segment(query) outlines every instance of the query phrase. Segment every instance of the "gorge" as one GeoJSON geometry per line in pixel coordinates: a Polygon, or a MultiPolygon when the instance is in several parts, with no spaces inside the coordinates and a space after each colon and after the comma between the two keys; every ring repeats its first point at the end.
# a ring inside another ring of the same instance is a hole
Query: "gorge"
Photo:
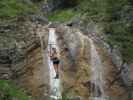
{"type": "Polygon", "coordinates": [[[7,0],[2,0],[0,3],[1,8],[0,12],[0,100],[133,100],[133,80],[132,37],[132,1],[128,0],[121,1],[121,0],[116,1],[116,3],[110,1],[102,0],[82,0],[54,0],[24,0],[20,1],[14,0],[9,1],[7,0]],[[59,65],[59,79],[55,79],[56,72],[54,68],[53,63],[49,55],[52,48],[56,48],[59,55],[60,64],[59,65]],[[118,9],[121,10],[119,13],[118,9]]]}

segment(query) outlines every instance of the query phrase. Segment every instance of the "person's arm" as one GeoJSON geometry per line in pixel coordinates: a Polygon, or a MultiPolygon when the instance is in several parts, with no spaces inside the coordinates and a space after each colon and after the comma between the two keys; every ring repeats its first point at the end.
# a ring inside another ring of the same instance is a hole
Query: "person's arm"
{"type": "Polygon", "coordinates": [[[49,56],[52,61],[53,55],[53,53],[51,52],[49,52],[49,56]]]}
{"type": "Polygon", "coordinates": [[[60,56],[59,52],[56,52],[56,57],[59,58],[60,58],[60,56]]]}

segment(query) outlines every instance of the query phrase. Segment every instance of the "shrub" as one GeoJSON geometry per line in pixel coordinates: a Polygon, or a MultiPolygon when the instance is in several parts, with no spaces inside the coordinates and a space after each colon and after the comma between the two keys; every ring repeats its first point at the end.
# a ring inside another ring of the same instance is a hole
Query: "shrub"
{"type": "Polygon", "coordinates": [[[28,96],[24,93],[22,89],[20,89],[13,84],[12,82],[4,80],[0,80],[0,100],[30,100],[28,96]]]}

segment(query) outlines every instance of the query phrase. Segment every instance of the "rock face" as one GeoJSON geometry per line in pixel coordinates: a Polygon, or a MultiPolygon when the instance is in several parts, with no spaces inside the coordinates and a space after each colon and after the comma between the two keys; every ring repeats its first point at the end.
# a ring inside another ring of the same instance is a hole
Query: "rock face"
{"type": "MultiPolygon", "coordinates": [[[[0,49],[0,64],[0,79],[10,79],[14,81],[17,85],[26,89],[28,94],[33,96],[37,100],[49,100],[48,98],[50,86],[49,85],[49,69],[47,63],[47,58],[46,54],[47,54],[48,31],[48,27],[45,23],[47,22],[42,22],[42,19],[38,18],[34,17],[34,19],[26,19],[22,17],[22,18],[15,19],[15,23],[13,20],[12,24],[8,24],[0,27],[0,49]],[[40,42],[39,34],[42,34],[41,39],[43,43],[43,47],[40,42]]],[[[58,24],[57,26],[53,25],[56,29],[57,39],[60,50],[60,57],[61,61],[60,66],[60,77],[62,90],[62,94],[68,97],[73,100],[90,100],[91,95],[93,91],[90,89],[97,87],[91,81],[92,72],[91,74],[92,67],[91,64],[91,53],[93,53],[91,50],[91,44],[89,40],[91,38],[93,41],[99,56],[102,63],[104,73],[103,75],[105,83],[104,84],[104,90],[107,97],[111,100],[129,100],[128,97],[133,92],[128,92],[127,86],[125,84],[121,75],[122,74],[121,69],[116,66],[113,62],[114,62],[108,52],[106,48],[100,44],[99,40],[92,35],[84,35],[84,33],[77,29],[72,27],[63,26],[58,24]]],[[[132,73],[130,70],[129,73],[124,79],[132,80],[132,73]]],[[[132,63],[129,67],[131,69],[132,67],[132,63]]],[[[48,26],[52,28],[52,25],[48,26]]],[[[132,85],[130,83],[129,87],[132,85]]],[[[100,89],[99,94],[100,96],[100,89]]]]}
{"type": "MultiPolygon", "coordinates": [[[[89,100],[91,93],[90,89],[91,87],[90,79],[91,75],[91,59],[90,57],[92,52],[90,52],[91,47],[90,46],[89,38],[87,36],[83,35],[83,33],[76,29],[68,28],[69,27],[58,26],[57,28],[58,42],[60,46],[61,52],[61,63],[62,61],[61,68],[61,79],[62,83],[63,93],[73,98],[79,96],[84,100],[89,100]]],[[[111,58],[108,54],[107,50],[100,45],[99,46],[96,42],[95,45],[97,49],[97,51],[101,59],[103,67],[104,72],[105,72],[103,76],[105,79],[105,83],[104,90],[108,98],[110,98],[110,100],[117,100],[119,99],[124,100],[128,100],[128,94],[126,89],[124,86],[123,81],[121,78],[120,73],[121,73],[113,63],[111,58]]]]}
{"type": "MultiPolygon", "coordinates": [[[[43,19],[39,17],[35,16],[37,17],[19,17],[8,23],[7,21],[6,24],[1,23],[0,30],[1,31],[0,36],[0,79],[8,79],[13,80],[16,84],[17,85],[26,89],[28,94],[33,96],[37,98],[37,100],[44,100],[43,98],[47,96],[49,91],[49,76],[47,66],[44,66],[43,61],[42,51],[41,49],[40,40],[38,34],[39,32],[43,32],[45,40],[47,40],[43,43],[46,44],[47,41],[48,32],[46,30],[44,31],[42,26],[43,25],[48,23],[46,21],[42,21],[43,19]]],[[[47,61],[46,57],[45,59],[44,57],[45,61],[47,61]]],[[[43,47],[46,48],[46,45],[43,47]]]]}
{"type": "Polygon", "coordinates": [[[62,6],[64,2],[64,0],[45,0],[43,6],[42,4],[42,8],[43,12],[48,13],[50,13],[55,10],[62,7],[62,6]]]}
{"type": "MultiPolygon", "coordinates": [[[[49,72],[48,68],[46,55],[42,55],[47,53],[43,52],[41,47],[40,42],[39,35],[38,37],[39,32],[43,32],[44,36],[45,36],[44,39],[44,44],[46,44],[47,43],[48,33],[46,30],[44,32],[42,25],[40,24],[38,24],[36,28],[36,38],[38,39],[27,47],[26,48],[25,54],[25,58],[19,62],[13,64],[12,67],[13,75],[14,73],[13,78],[18,85],[25,88],[28,91],[29,95],[33,96],[34,97],[38,100],[44,100],[45,97],[46,99],[49,93],[49,72]]],[[[44,50],[46,47],[46,45],[44,45],[44,50]]],[[[34,30],[34,26],[32,29],[34,30]]]]}
{"type": "Polygon", "coordinates": [[[1,50],[0,53],[0,77],[1,75],[0,79],[10,79],[12,75],[10,68],[11,70],[11,61],[8,55],[8,50],[1,50]]]}
{"type": "Polygon", "coordinates": [[[59,44],[62,52],[61,53],[62,56],[61,57],[62,64],[61,69],[61,75],[62,81],[63,93],[66,94],[70,95],[70,97],[73,96],[79,96],[86,97],[88,100],[89,94],[88,90],[87,88],[83,86],[83,83],[88,81],[90,76],[90,66],[89,62],[90,58],[89,51],[90,46],[89,42],[80,32],[75,29],[70,30],[68,27],[64,28],[58,27],[57,29],[57,33],[59,33],[59,44]],[[82,89],[82,93],[81,91],[82,89]]]}

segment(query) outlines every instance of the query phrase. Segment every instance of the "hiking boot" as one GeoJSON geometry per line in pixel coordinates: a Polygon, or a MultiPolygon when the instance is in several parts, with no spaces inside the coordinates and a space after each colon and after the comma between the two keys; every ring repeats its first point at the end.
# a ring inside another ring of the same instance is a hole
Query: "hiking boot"
{"type": "Polygon", "coordinates": [[[59,74],[55,74],[57,75],[53,78],[55,79],[59,79],[59,74]]]}

